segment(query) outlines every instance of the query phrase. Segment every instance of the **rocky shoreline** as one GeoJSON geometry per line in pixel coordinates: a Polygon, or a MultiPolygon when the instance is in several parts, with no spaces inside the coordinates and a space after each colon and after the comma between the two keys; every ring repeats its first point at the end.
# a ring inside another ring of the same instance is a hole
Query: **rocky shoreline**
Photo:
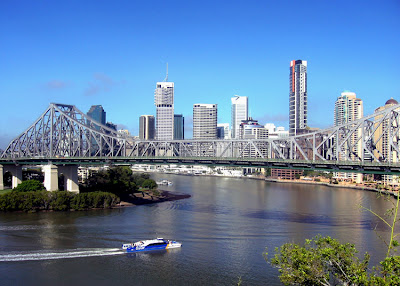
{"type": "Polygon", "coordinates": [[[169,201],[174,201],[189,198],[191,197],[191,195],[185,194],[172,193],[168,191],[162,190],[159,190],[155,191],[145,191],[131,195],[130,198],[120,202],[120,207],[133,206],[148,204],[159,203],[169,201]]]}

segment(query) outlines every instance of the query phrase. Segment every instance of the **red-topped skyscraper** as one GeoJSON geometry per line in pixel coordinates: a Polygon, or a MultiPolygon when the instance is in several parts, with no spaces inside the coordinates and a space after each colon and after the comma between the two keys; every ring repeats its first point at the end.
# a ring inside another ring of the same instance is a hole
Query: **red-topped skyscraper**
{"type": "Polygon", "coordinates": [[[290,62],[290,82],[289,89],[290,87],[289,98],[289,135],[293,136],[305,129],[306,129],[307,125],[307,61],[301,60],[294,60],[290,62]]]}

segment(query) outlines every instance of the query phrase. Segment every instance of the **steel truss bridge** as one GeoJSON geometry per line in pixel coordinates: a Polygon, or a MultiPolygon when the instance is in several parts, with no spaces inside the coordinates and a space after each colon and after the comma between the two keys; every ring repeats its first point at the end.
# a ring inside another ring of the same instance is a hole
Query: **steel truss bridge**
{"type": "Polygon", "coordinates": [[[319,169],[323,170],[371,173],[400,174],[399,155],[400,104],[392,106],[356,121],[343,125],[285,138],[272,138],[261,140],[252,139],[234,140],[197,140],[145,141],[121,134],[95,121],[72,105],[51,103],[42,115],[27,129],[10,143],[1,155],[0,165],[37,165],[41,164],[66,165],[121,164],[195,164],[302,169],[319,169]]]}

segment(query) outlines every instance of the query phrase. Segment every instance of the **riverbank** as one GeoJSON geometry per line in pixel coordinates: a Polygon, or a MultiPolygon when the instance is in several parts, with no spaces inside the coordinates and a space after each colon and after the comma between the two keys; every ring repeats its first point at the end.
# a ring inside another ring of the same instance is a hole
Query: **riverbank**
{"type": "MultiPolygon", "coordinates": [[[[179,173],[164,173],[169,174],[183,176],[202,176],[209,177],[232,178],[239,178],[257,180],[263,180],[268,182],[297,184],[320,185],[337,188],[344,188],[362,190],[379,193],[387,193],[395,197],[400,196],[399,191],[381,190],[362,185],[338,184],[334,184],[327,182],[305,181],[300,179],[292,180],[275,179],[267,177],[261,175],[257,176],[229,176],[218,174],[203,174],[199,175],[179,173]]],[[[155,171],[146,171],[152,173],[162,173],[155,171]]]]}
{"type": "Polygon", "coordinates": [[[388,190],[382,191],[377,189],[364,186],[345,185],[339,184],[332,184],[324,182],[305,181],[297,180],[289,180],[275,179],[271,179],[265,178],[264,180],[268,182],[282,183],[301,184],[316,185],[320,185],[337,188],[347,188],[352,189],[363,190],[380,193],[388,193],[393,196],[395,197],[399,196],[399,192],[387,191],[388,190]]]}

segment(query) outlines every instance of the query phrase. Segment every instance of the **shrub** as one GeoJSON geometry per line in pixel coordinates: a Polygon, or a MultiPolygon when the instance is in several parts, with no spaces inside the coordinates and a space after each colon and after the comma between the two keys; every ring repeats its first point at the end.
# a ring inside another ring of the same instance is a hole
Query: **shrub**
{"type": "Polygon", "coordinates": [[[40,191],[45,190],[45,189],[42,183],[36,180],[28,180],[20,183],[17,187],[12,190],[15,192],[23,192],[40,191]]]}

